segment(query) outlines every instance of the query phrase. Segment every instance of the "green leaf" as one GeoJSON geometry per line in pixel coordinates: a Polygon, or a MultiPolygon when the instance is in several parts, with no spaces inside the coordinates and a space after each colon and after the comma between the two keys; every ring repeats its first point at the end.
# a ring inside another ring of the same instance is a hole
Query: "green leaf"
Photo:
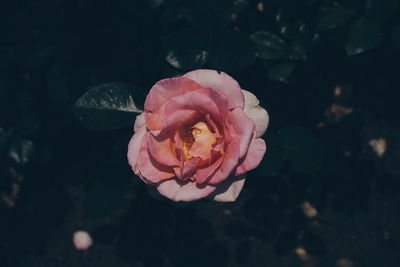
{"type": "Polygon", "coordinates": [[[201,68],[208,60],[209,54],[206,42],[204,36],[195,35],[187,31],[181,31],[170,35],[164,41],[164,45],[166,48],[166,52],[165,56],[168,63],[172,66],[178,69],[186,71],[201,68]]]}
{"type": "Polygon", "coordinates": [[[81,98],[76,101],[74,109],[75,116],[76,116],[82,125],[89,129],[97,131],[104,131],[116,129],[129,125],[133,125],[136,116],[143,111],[139,108],[139,104],[143,103],[144,93],[136,87],[122,83],[106,83],[90,88],[81,98]]]}
{"type": "Polygon", "coordinates": [[[381,21],[389,19],[396,11],[397,9],[400,5],[399,0],[368,0],[366,1],[366,5],[365,7],[367,16],[368,16],[374,19],[381,21]]]}
{"type": "Polygon", "coordinates": [[[181,49],[177,50],[169,50],[166,55],[166,59],[169,64],[178,69],[185,70],[190,70],[197,69],[203,66],[207,60],[208,58],[208,52],[203,50],[181,49]]]}
{"type": "Polygon", "coordinates": [[[379,25],[364,19],[359,19],[361,20],[356,21],[354,25],[350,29],[347,36],[345,47],[347,55],[355,55],[363,53],[372,49],[379,44],[382,38],[383,34],[381,27],[379,25]]]}
{"type": "Polygon", "coordinates": [[[287,47],[286,42],[276,35],[272,33],[263,31],[260,31],[255,33],[251,36],[257,48],[258,52],[258,56],[262,59],[269,60],[273,60],[278,59],[287,58],[287,47]]]}
{"type": "Polygon", "coordinates": [[[269,74],[269,78],[272,80],[279,81],[287,83],[290,75],[294,70],[296,66],[295,65],[294,63],[286,62],[279,64],[270,69],[269,74]]]}
{"type": "Polygon", "coordinates": [[[242,32],[235,30],[228,30],[221,33],[216,41],[215,45],[210,54],[210,64],[216,69],[228,72],[241,70],[251,65],[254,61],[256,57],[256,48],[254,43],[250,37],[246,34],[242,32]]]}
{"type": "Polygon", "coordinates": [[[94,181],[88,188],[85,205],[85,217],[92,219],[97,219],[105,217],[110,215],[117,211],[123,206],[125,196],[127,192],[128,186],[128,182],[112,183],[106,183],[102,181],[94,181]]]}
{"type": "Polygon", "coordinates": [[[321,32],[329,30],[337,27],[344,23],[352,16],[354,12],[351,10],[338,6],[334,6],[326,11],[322,16],[317,23],[316,28],[316,32],[321,32]]]}

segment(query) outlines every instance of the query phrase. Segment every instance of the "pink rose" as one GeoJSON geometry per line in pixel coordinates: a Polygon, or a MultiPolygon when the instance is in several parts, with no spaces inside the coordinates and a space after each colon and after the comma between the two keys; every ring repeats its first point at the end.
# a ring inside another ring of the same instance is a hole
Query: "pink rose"
{"type": "Polygon", "coordinates": [[[245,173],[257,167],[265,154],[266,148],[264,140],[259,138],[266,130],[269,120],[267,111],[259,106],[259,100],[251,93],[241,89],[237,81],[225,73],[212,70],[195,70],[180,77],[161,80],[154,85],[147,96],[144,107],[144,112],[137,117],[134,128],[135,132],[128,146],[128,160],[135,174],[148,184],[155,186],[160,194],[175,201],[191,201],[206,197],[219,201],[235,201],[245,183],[245,173]]]}
{"type": "Polygon", "coordinates": [[[87,250],[93,243],[92,239],[88,232],[84,231],[76,231],[73,236],[73,241],[74,245],[77,250],[87,250]]]}

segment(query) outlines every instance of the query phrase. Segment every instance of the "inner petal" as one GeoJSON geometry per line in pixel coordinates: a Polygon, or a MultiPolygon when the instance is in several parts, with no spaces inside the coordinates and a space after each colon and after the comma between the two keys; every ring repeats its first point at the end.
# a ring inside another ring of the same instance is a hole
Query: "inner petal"
{"type": "Polygon", "coordinates": [[[192,127],[192,134],[194,141],[190,148],[189,153],[191,156],[195,157],[199,157],[204,160],[210,158],[212,146],[217,142],[217,138],[214,133],[211,132],[209,127],[205,122],[201,121],[197,123],[192,127]]]}

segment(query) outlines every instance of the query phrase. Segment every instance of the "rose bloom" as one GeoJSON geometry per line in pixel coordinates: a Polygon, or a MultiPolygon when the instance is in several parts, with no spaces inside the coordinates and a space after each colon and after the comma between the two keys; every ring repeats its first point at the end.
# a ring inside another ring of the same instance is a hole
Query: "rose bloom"
{"type": "Polygon", "coordinates": [[[76,231],[73,236],[73,241],[74,245],[77,250],[87,250],[93,243],[92,239],[88,232],[84,231],[76,231]]]}
{"type": "Polygon", "coordinates": [[[147,96],[144,107],[144,112],[136,118],[134,129],[135,133],[128,146],[128,160],[135,174],[139,176],[145,183],[155,186],[160,194],[174,201],[191,201],[206,197],[219,201],[235,201],[244,185],[246,172],[257,167],[261,161],[266,151],[266,145],[263,139],[259,138],[266,130],[269,119],[267,111],[260,107],[258,99],[251,93],[242,89],[236,80],[225,73],[212,70],[195,70],[177,78],[163,79],[154,85],[147,96]]]}

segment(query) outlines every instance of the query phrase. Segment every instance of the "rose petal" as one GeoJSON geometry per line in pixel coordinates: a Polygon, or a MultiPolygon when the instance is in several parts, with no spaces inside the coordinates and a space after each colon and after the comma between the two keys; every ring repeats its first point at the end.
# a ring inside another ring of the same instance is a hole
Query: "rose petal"
{"type": "Polygon", "coordinates": [[[201,168],[197,169],[196,174],[196,179],[197,183],[202,184],[209,180],[212,176],[216,169],[220,166],[223,161],[224,158],[221,156],[210,165],[204,168],[201,168]]]}
{"type": "Polygon", "coordinates": [[[253,138],[251,143],[247,154],[245,158],[237,168],[235,174],[237,176],[246,173],[246,172],[255,168],[260,164],[266,151],[266,145],[264,140],[260,138],[253,138]]]}
{"type": "Polygon", "coordinates": [[[183,76],[195,81],[200,84],[204,87],[209,87],[217,91],[226,97],[228,101],[228,108],[230,109],[236,107],[244,108],[244,97],[242,92],[240,86],[237,81],[227,74],[219,71],[206,69],[202,69],[191,71],[183,76]]]}
{"type": "Polygon", "coordinates": [[[192,158],[186,162],[184,162],[183,166],[174,168],[174,171],[177,177],[182,180],[185,180],[191,177],[192,177],[196,170],[196,168],[201,159],[197,157],[193,158],[192,158]]]}
{"type": "Polygon", "coordinates": [[[224,180],[228,178],[236,166],[237,166],[239,157],[239,141],[237,140],[232,140],[231,142],[227,144],[226,148],[223,155],[224,159],[219,168],[215,173],[208,183],[212,185],[215,185],[220,183],[224,180]]]}
{"type": "Polygon", "coordinates": [[[244,113],[254,121],[256,132],[256,136],[257,138],[262,136],[265,132],[268,126],[269,122],[269,116],[267,111],[259,105],[259,101],[255,95],[248,91],[244,90],[242,90],[245,100],[244,113]]]}
{"type": "Polygon", "coordinates": [[[236,109],[231,110],[228,115],[229,121],[231,124],[237,135],[235,138],[239,138],[240,142],[239,154],[239,158],[241,158],[247,153],[249,146],[250,143],[252,139],[253,133],[255,126],[252,120],[244,113],[242,109],[238,108],[234,108],[236,109]]]}
{"type": "Polygon", "coordinates": [[[213,145],[217,143],[217,138],[214,133],[211,132],[208,125],[204,122],[200,122],[196,123],[193,127],[192,134],[194,138],[194,142],[188,153],[194,157],[199,157],[203,160],[209,159],[211,157],[211,153],[213,146],[213,145]]]}
{"type": "Polygon", "coordinates": [[[174,166],[179,166],[180,162],[176,157],[175,154],[172,150],[173,143],[170,138],[167,138],[163,140],[158,141],[156,138],[149,133],[147,133],[146,136],[147,145],[149,150],[149,152],[154,159],[158,162],[164,165],[169,166],[176,167],[174,166]]]}
{"type": "Polygon", "coordinates": [[[183,77],[163,79],[156,83],[151,89],[149,93],[146,98],[144,108],[146,112],[157,112],[160,107],[167,101],[172,97],[184,94],[186,92],[204,87],[200,85],[196,82],[183,76],[183,77]]]}
{"type": "Polygon", "coordinates": [[[157,185],[157,189],[160,194],[174,201],[191,201],[206,197],[216,190],[216,187],[208,185],[203,186],[199,186],[196,182],[190,181],[183,184],[178,184],[176,179],[172,179],[164,181],[157,185]]]}
{"type": "Polygon", "coordinates": [[[170,99],[166,105],[165,110],[165,117],[168,118],[170,114],[175,112],[178,110],[194,110],[201,113],[205,114],[209,114],[213,120],[220,121],[224,119],[228,110],[228,104],[227,100],[224,96],[210,88],[202,88],[195,91],[191,91],[179,96],[174,97],[170,99]]]}
{"type": "Polygon", "coordinates": [[[151,131],[151,133],[161,139],[166,138],[172,135],[184,125],[194,124],[195,122],[200,116],[199,112],[192,110],[182,109],[178,109],[173,111],[169,111],[169,114],[161,119],[161,126],[158,131],[151,131]]]}
{"type": "Polygon", "coordinates": [[[140,150],[138,155],[137,164],[139,175],[146,183],[158,183],[163,180],[171,178],[175,176],[173,169],[169,167],[161,164],[152,158],[148,151],[147,142],[142,142],[140,150]]]}
{"type": "Polygon", "coordinates": [[[136,132],[143,128],[143,127],[146,128],[146,126],[145,113],[141,113],[141,114],[136,116],[136,119],[134,125],[134,131],[136,132]]]}
{"type": "Polygon", "coordinates": [[[218,185],[216,190],[211,196],[212,199],[216,201],[223,202],[232,202],[236,200],[240,193],[242,189],[245,182],[245,175],[235,177],[231,177],[219,185],[218,185]]]}
{"type": "Polygon", "coordinates": [[[141,143],[146,132],[146,126],[144,122],[144,115],[143,113],[139,115],[136,118],[134,129],[135,129],[135,133],[132,137],[128,145],[128,152],[127,154],[128,162],[135,174],[138,175],[137,161],[139,152],[140,151],[141,143]]]}

